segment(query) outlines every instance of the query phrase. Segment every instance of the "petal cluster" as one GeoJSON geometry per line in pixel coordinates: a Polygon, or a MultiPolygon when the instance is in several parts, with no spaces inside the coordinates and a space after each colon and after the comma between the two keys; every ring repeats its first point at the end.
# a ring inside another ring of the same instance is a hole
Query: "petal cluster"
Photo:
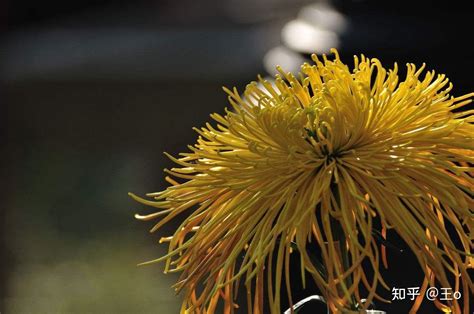
{"type": "MultiPolygon", "coordinates": [[[[445,76],[408,64],[404,78],[399,77],[397,65],[387,71],[376,58],[355,57],[353,70],[344,64],[334,49],[334,59],[313,57],[314,64],[303,64],[297,77],[280,69],[273,83],[261,79],[248,85],[242,97],[237,90],[226,90],[232,108],[223,115],[215,113],[211,115],[215,122],[195,130],[199,135],[197,142],[177,158],[169,156],[178,166],[167,171],[169,187],[163,191],[148,194],[146,199],[132,195],[136,200],[157,209],[150,213],[136,217],[143,220],[157,219],[153,232],[184,212],[187,216],[174,234],[160,240],[169,243],[169,253],[155,261],[166,261],[166,271],[178,271],[182,275],[175,288],[184,293],[183,313],[233,313],[238,306],[234,299],[240,284],[248,289],[245,313],[281,313],[281,285],[290,286],[290,268],[301,269],[303,284],[309,277],[318,286],[333,312],[350,311],[350,305],[365,297],[370,301],[378,297],[377,286],[388,288],[379,271],[382,264],[387,266],[385,250],[375,235],[395,231],[415,254],[426,277],[422,290],[431,285],[463,289],[465,297],[474,291],[468,270],[473,264],[473,193],[474,131],[472,111],[464,110],[474,93],[458,97],[449,96],[452,86],[445,76]],[[299,266],[290,262],[292,254],[299,254],[299,266]],[[369,295],[359,295],[362,287],[369,295]]],[[[467,297],[461,305],[456,299],[444,304],[436,302],[439,308],[457,313],[469,310],[467,297]]],[[[291,288],[282,293],[292,302],[291,288]]],[[[414,305],[414,312],[421,303],[419,298],[414,305]]]]}

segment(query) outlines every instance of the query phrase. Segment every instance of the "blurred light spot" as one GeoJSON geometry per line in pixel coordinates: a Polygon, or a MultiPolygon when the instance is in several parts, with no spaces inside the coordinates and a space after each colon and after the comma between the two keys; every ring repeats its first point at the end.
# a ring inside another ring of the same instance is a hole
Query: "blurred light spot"
{"type": "Polygon", "coordinates": [[[345,16],[336,10],[328,4],[322,3],[316,3],[302,8],[298,15],[299,19],[322,29],[323,29],[335,32],[339,34],[345,32],[348,26],[348,22],[345,16]]]}
{"type": "Polygon", "coordinates": [[[331,48],[338,48],[339,44],[339,39],[336,33],[332,31],[323,29],[302,20],[293,20],[286,24],[282,30],[282,39],[286,46],[299,52],[304,53],[318,53],[316,54],[328,53],[331,48]]]}
{"type": "Polygon", "coordinates": [[[289,72],[296,73],[300,71],[300,66],[304,63],[305,59],[299,54],[283,46],[278,46],[269,50],[265,55],[263,61],[265,69],[269,74],[276,74],[277,72],[276,67],[277,65],[281,66],[284,70],[289,72]]]}

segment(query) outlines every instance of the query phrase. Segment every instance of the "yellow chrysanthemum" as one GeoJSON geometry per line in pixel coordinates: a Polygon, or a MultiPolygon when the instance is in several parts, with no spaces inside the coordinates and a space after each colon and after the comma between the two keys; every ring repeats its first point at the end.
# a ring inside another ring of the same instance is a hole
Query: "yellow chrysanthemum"
{"type": "MultiPolygon", "coordinates": [[[[233,301],[240,281],[248,288],[248,313],[280,313],[280,292],[283,279],[290,286],[289,267],[299,266],[303,280],[308,273],[324,295],[332,312],[350,312],[351,304],[360,303],[360,298],[379,299],[376,290],[378,283],[387,288],[379,272],[381,261],[386,264],[384,252],[374,236],[374,229],[380,227],[382,235],[390,228],[398,233],[415,254],[426,276],[419,298],[415,302],[413,312],[417,308],[429,284],[462,289],[465,297],[462,305],[456,300],[436,305],[447,312],[468,313],[468,296],[474,289],[468,270],[472,265],[473,233],[473,164],[474,131],[472,111],[455,111],[471,101],[472,94],[454,98],[448,95],[452,87],[444,75],[428,72],[422,77],[423,67],[417,70],[413,64],[408,64],[405,80],[399,83],[396,64],[392,70],[385,70],[378,59],[356,58],[353,72],[343,63],[334,49],[335,60],[313,58],[315,65],[304,64],[298,79],[280,69],[274,86],[263,79],[248,85],[242,99],[236,89],[226,90],[233,108],[224,115],[211,114],[216,123],[196,130],[200,136],[190,152],[180,154],[180,158],[169,157],[181,167],[165,171],[182,182],[166,177],[171,186],[164,191],[148,194],[155,201],[132,196],[140,202],[160,209],[152,214],[136,216],[141,220],[161,219],[151,231],[157,230],[182,212],[190,213],[172,236],[161,240],[169,243],[169,254],[155,261],[166,260],[166,271],[180,271],[182,276],[175,289],[184,291],[183,313],[214,313],[220,302],[224,313],[232,313],[237,306],[233,301]],[[310,242],[320,250],[320,266],[310,255],[310,242]],[[290,254],[300,254],[301,265],[290,265],[290,254]],[[362,265],[368,262],[374,270],[369,279],[362,265]],[[359,288],[366,286],[369,295],[359,295],[359,288]],[[454,230],[457,238],[453,239],[445,224],[454,230]],[[263,310],[264,298],[269,307],[263,310]]],[[[291,304],[291,292],[288,287],[287,292],[291,304]]]]}

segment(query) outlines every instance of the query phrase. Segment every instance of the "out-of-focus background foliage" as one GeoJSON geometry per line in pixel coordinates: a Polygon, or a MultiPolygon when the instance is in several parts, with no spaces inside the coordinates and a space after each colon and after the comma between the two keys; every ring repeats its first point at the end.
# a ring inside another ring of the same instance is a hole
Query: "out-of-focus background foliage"
{"type": "MultiPolygon", "coordinates": [[[[447,74],[455,84],[454,94],[460,94],[474,90],[472,75],[474,61],[470,35],[472,29],[470,12],[461,1],[449,1],[436,6],[429,1],[400,1],[220,0],[180,1],[150,0],[130,1],[116,0],[24,1],[3,0],[0,5],[0,85],[2,203],[0,218],[1,226],[0,313],[178,313],[180,300],[170,287],[177,277],[162,274],[163,264],[137,268],[135,264],[163,255],[167,247],[157,245],[159,237],[170,233],[175,226],[169,224],[161,233],[150,235],[146,231],[152,225],[135,221],[132,214],[145,210],[127,197],[128,190],[141,194],[165,188],[162,169],[172,165],[161,152],[166,151],[175,155],[194,142],[197,134],[190,128],[205,124],[211,112],[222,112],[227,103],[221,85],[242,88],[258,74],[269,75],[277,63],[294,72],[310,52],[325,53],[331,47],[338,47],[344,60],[351,64],[353,54],[376,56],[388,67],[397,59],[402,68],[405,62],[427,63],[428,67],[447,74]]],[[[390,261],[390,286],[401,287],[421,286],[421,275],[413,256],[392,254],[390,261]]],[[[405,301],[385,307],[391,313],[406,313],[411,302],[405,301]]]]}

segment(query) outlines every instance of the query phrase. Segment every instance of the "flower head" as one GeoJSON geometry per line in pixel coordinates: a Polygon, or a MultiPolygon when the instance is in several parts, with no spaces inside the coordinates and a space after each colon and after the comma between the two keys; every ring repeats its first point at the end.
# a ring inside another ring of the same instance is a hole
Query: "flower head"
{"type": "MultiPolygon", "coordinates": [[[[474,93],[454,98],[449,95],[452,86],[444,75],[426,72],[408,63],[406,78],[399,82],[396,63],[393,69],[387,71],[376,58],[354,57],[355,65],[352,71],[340,59],[336,50],[334,59],[312,57],[316,64],[304,64],[298,78],[280,69],[274,85],[262,79],[248,85],[242,98],[236,90],[226,90],[233,110],[210,116],[217,122],[195,130],[200,134],[196,144],[178,158],[170,157],[179,167],[167,170],[170,187],[163,191],[147,195],[155,200],[148,200],[132,195],[136,200],[159,209],[151,214],[136,216],[141,220],[160,219],[151,231],[157,230],[181,213],[187,212],[188,216],[172,236],[161,240],[169,243],[169,254],[155,261],[166,260],[166,271],[180,271],[181,277],[175,288],[184,291],[183,312],[213,313],[220,301],[226,313],[231,313],[236,306],[234,297],[240,283],[248,287],[248,313],[280,313],[280,292],[283,281],[290,283],[289,267],[299,267],[304,282],[306,273],[316,283],[333,311],[347,310],[351,300],[380,298],[375,290],[379,284],[388,288],[379,271],[380,264],[387,264],[384,249],[373,234],[378,228],[383,235],[388,228],[397,232],[415,254],[426,276],[423,290],[429,283],[451,288],[453,277],[456,287],[463,287],[466,296],[474,289],[467,269],[472,258],[473,202],[474,181],[472,175],[474,132],[472,111],[459,111],[474,93]],[[290,254],[300,254],[300,265],[290,265],[290,254]],[[321,263],[316,262],[310,252],[317,245],[321,263]],[[370,279],[362,265],[368,263],[373,269],[370,279]],[[358,289],[364,286],[370,294],[361,296],[358,289]],[[455,231],[457,240],[447,230],[447,224],[455,231]],[[270,309],[263,310],[264,298],[270,309]]],[[[457,312],[469,306],[466,297],[463,305],[454,300],[446,304],[436,303],[439,307],[457,312]]],[[[291,302],[291,291],[287,288],[287,293],[291,302]]]]}

